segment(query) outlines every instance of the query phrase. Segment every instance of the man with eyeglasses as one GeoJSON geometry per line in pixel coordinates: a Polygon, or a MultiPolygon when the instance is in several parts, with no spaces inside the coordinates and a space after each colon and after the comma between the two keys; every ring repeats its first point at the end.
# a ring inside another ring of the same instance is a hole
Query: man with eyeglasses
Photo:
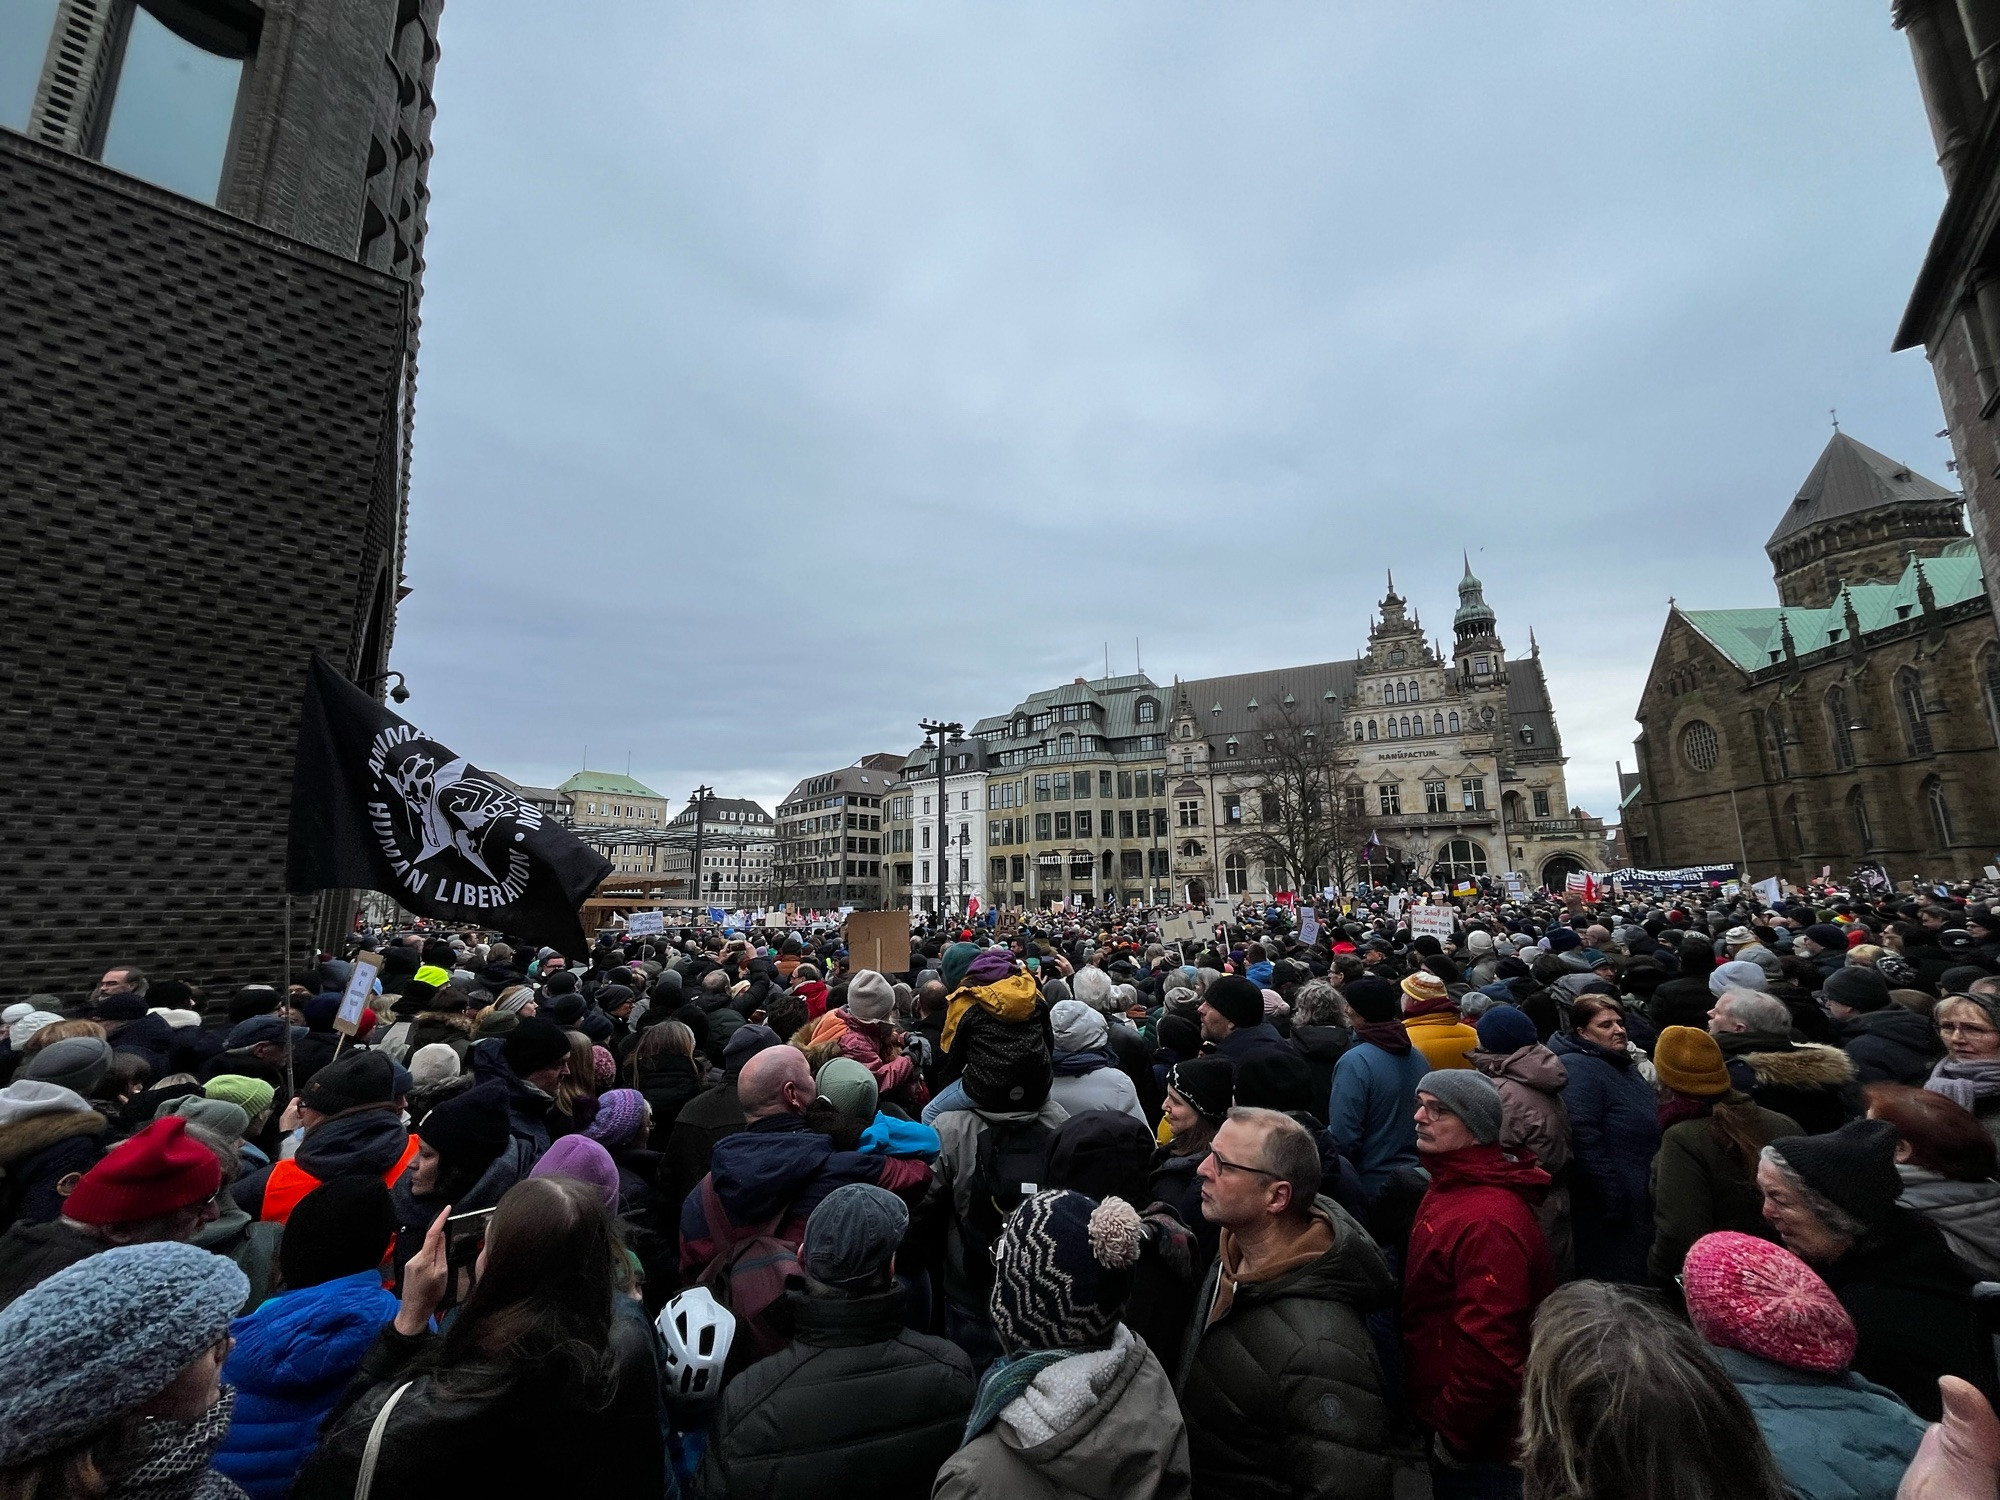
{"type": "Polygon", "coordinates": [[[1382,1374],[1364,1319],[1394,1298],[1394,1283],[1381,1251],[1357,1222],[1319,1191],[1322,1165],[1312,1133],[1276,1111],[1238,1107],[1228,1113],[1198,1171],[1202,1216],[1220,1226],[1220,1249],[1201,1289],[1176,1383],[1186,1424],[1196,1500],[1289,1500],[1293,1497],[1387,1500],[1393,1488],[1382,1374]]]}
{"type": "Polygon", "coordinates": [[[1512,1157],[1499,1145],[1503,1108],[1495,1084],[1477,1072],[1447,1070],[1428,1073],[1418,1084],[1414,1114],[1418,1148],[1431,1179],[1412,1226],[1403,1294],[1402,1329],[1413,1409],[1434,1435],[1429,1463],[1436,1500],[1477,1500],[1522,1494],[1515,1449],[1522,1383],[1535,1310],[1554,1287],[1553,1259],[1534,1212],[1552,1181],[1527,1152],[1512,1157]]]}

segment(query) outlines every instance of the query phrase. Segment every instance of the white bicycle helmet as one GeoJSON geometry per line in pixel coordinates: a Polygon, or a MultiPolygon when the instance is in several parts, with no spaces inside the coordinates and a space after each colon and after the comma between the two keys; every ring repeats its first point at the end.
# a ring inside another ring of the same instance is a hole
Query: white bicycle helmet
{"type": "Polygon", "coordinates": [[[660,1311],[655,1325],[665,1345],[664,1380],[669,1392],[685,1400],[705,1400],[719,1393],[736,1326],[734,1314],[718,1303],[706,1287],[696,1286],[677,1293],[660,1311]]]}

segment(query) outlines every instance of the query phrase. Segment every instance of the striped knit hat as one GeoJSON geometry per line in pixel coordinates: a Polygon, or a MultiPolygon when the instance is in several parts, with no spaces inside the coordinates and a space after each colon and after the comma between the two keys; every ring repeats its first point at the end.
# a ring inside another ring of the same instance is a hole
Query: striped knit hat
{"type": "Polygon", "coordinates": [[[1107,1197],[1101,1204],[1078,1192],[1050,1189],[1027,1198],[1006,1221],[994,1249],[995,1281],[989,1306],[996,1332],[1006,1351],[1099,1348],[1110,1340],[1130,1291],[1131,1273],[1142,1248],[1142,1228],[1136,1211],[1120,1198],[1107,1197]]]}

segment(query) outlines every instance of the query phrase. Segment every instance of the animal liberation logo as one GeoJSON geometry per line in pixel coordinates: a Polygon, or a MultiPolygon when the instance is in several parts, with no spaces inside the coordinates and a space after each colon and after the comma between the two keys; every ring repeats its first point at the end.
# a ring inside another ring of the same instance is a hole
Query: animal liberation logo
{"type": "Polygon", "coordinates": [[[386,727],[373,738],[368,759],[375,795],[368,805],[372,827],[398,878],[414,896],[470,909],[510,906],[521,898],[530,879],[531,860],[524,846],[528,835],[542,827],[542,814],[496,781],[405,723],[386,727]]]}

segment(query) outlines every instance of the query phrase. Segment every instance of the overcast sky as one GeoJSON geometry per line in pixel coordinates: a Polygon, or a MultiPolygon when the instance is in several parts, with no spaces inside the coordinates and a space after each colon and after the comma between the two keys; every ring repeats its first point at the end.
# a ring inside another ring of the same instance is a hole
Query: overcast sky
{"type": "Polygon", "coordinates": [[[582,766],[632,772],[679,803],[698,781],[772,805],[799,777],[916,742],[915,720],[1001,713],[1030,691],[1142,661],[1157,681],[1352,656],[1390,569],[1432,631],[1446,634],[1465,547],[1516,655],[1536,630],[1563,732],[1572,800],[1615,818],[1613,760],[1632,764],[1633,711],[1672,594],[1687,608],[1776,604],[1763,542],[1829,436],[1828,408],[1856,438],[1949,483],[1936,392],[1921,354],[1887,349],[1943,197],[1906,43],[1875,3],[1437,4],[741,3],[478,0],[445,9],[407,579],[393,663],[410,677],[409,716],[482,765],[550,784],[582,766]]]}

